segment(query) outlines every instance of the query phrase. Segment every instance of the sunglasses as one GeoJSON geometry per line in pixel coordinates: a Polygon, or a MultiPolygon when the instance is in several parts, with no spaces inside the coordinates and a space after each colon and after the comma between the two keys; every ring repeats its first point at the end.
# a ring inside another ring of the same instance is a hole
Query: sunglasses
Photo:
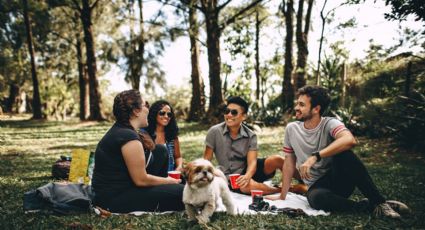
{"type": "Polygon", "coordinates": [[[231,113],[232,116],[237,116],[238,115],[238,111],[236,109],[232,109],[226,108],[224,111],[224,115],[226,115],[230,113],[231,113]]]}
{"type": "Polygon", "coordinates": [[[166,112],[161,110],[161,111],[158,112],[158,115],[161,116],[161,117],[167,115],[170,119],[173,115],[172,112],[166,112]]]}

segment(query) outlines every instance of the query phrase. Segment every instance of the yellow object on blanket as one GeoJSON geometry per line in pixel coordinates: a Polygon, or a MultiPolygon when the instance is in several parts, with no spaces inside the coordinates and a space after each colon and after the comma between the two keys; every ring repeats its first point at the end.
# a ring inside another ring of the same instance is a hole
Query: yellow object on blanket
{"type": "Polygon", "coordinates": [[[69,180],[70,182],[79,183],[83,183],[88,184],[89,182],[89,177],[87,176],[88,164],[89,166],[90,151],[83,149],[74,149],[72,152],[72,157],[69,175],[69,180]]]}

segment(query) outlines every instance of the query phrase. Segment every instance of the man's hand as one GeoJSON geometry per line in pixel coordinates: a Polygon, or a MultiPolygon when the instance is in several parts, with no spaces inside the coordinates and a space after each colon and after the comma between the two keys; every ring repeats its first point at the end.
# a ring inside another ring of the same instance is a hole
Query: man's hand
{"type": "Polygon", "coordinates": [[[317,160],[318,159],[314,156],[310,156],[300,167],[299,172],[302,179],[309,179],[311,178],[310,169],[316,162],[317,160]]]}
{"type": "Polygon", "coordinates": [[[251,179],[252,178],[246,175],[241,175],[241,176],[237,178],[236,182],[240,187],[244,187],[248,186],[251,179]]]}
{"type": "Polygon", "coordinates": [[[275,194],[271,195],[268,195],[264,196],[265,199],[274,201],[275,200],[284,200],[286,199],[286,195],[284,196],[281,195],[283,194],[275,194]]]}

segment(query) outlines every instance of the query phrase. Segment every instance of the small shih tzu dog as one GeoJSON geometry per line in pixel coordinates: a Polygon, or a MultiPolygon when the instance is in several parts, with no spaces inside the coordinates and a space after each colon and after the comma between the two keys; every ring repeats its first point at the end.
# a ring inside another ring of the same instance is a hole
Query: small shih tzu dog
{"type": "Polygon", "coordinates": [[[221,197],[227,212],[232,215],[236,214],[235,209],[227,183],[226,178],[222,171],[214,167],[210,161],[203,159],[198,159],[189,163],[184,169],[184,175],[187,181],[183,193],[183,202],[185,205],[186,212],[190,221],[196,220],[202,224],[208,223],[216,208],[219,197],[221,197]]]}

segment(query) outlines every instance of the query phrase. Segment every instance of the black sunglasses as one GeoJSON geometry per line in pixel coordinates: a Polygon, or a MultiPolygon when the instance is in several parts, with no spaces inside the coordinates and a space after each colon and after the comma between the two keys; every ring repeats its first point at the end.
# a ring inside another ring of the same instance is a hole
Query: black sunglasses
{"type": "Polygon", "coordinates": [[[160,116],[164,116],[167,115],[170,119],[173,115],[172,112],[166,112],[161,110],[161,111],[158,112],[158,115],[160,116]]]}
{"type": "Polygon", "coordinates": [[[237,116],[238,115],[238,111],[235,109],[231,109],[227,108],[224,110],[224,114],[226,115],[230,112],[232,116],[237,116]]]}

